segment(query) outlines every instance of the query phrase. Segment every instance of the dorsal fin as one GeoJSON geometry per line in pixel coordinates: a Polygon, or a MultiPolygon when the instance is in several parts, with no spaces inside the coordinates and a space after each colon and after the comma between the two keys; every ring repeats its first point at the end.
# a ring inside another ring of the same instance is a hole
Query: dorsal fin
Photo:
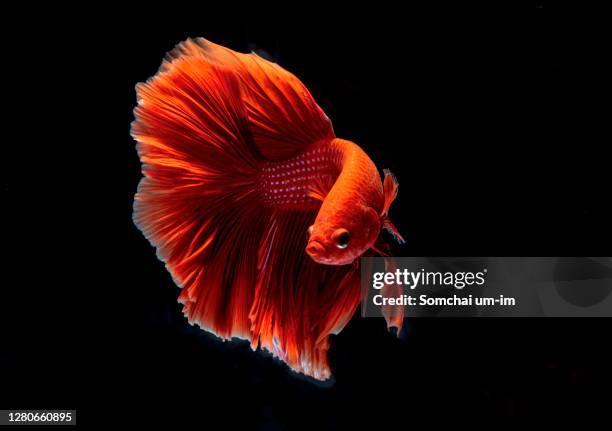
{"type": "Polygon", "coordinates": [[[162,72],[173,69],[175,61],[182,61],[186,58],[199,60],[209,66],[217,67],[226,70],[238,80],[240,85],[240,98],[247,112],[248,129],[256,147],[267,160],[282,160],[297,154],[314,142],[334,139],[335,135],[330,119],[318,105],[304,84],[294,75],[275,63],[254,52],[249,54],[239,53],[201,38],[185,40],[167,55],[167,59],[162,66],[162,72]]]}

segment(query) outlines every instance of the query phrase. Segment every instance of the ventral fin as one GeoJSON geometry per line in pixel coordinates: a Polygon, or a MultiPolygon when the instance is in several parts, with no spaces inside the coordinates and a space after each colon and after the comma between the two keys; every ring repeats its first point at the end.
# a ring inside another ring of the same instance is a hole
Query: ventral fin
{"type": "Polygon", "coordinates": [[[380,235],[372,246],[372,250],[378,254],[383,257],[386,257],[391,256],[391,250],[389,244],[385,242],[381,236],[380,235]]]}
{"type": "Polygon", "coordinates": [[[401,235],[398,230],[395,226],[387,216],[383,216],[382,219],[382,228],[388,231],[399,244],[404,244],[405,242],[404,238],[401,235]]]}

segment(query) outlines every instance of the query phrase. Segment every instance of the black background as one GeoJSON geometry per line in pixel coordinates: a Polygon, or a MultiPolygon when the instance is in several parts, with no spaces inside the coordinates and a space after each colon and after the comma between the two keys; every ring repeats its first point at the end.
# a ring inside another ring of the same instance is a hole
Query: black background
{"type": "Polygon", "coordinates": [[[74,29],[52,24],[58,38],[47,38],[47,24],[31,34],[37,41],[18,58],[34,56],[35,67],[21,67],[30,91],[46,90],[45,96],[21,98],[22,128],[22,143],[16,171],[3,182],[10,208],[7,234],[13,239],[7,273],[3,345],[0,350],[3,373],[2,404],[9,408],[77,408],[80,426],[119,418],[134,423],[194,424],[205,429],[218,419],[227,427],[243,425],[258,429],[331,428],[365,424],[410,426],[419,419],[434,423],[447,419],[477,423],[485,419],[542,418],[592,418],[603,414],[609,402],[609,319],[423,319],[406,322],[400,340],[387,333],[384,322],[357,317],[334,339],[329,353],[334,381],[323,385],[295,376],[283,364],[240,343],[225,343],[187,324],[176,301],[178,290],[150,245],[130,221],[132,200],[140,177],[140,165],[129,131],[135,99],[134,85],[154,75],[165,53],[185,38],[201,36],[239,51],[262,51],[303,80],[333,122],[337,136],[359,143],[380,168],[391,168],[402,185],[390,215],[408,242],[395,253],[408,256],[610,256],[609,166],[600,134],[603,64],[592,29],[576,14],[559,14],[538,2],[513,10],[350,8],[331,14],[328,8],[241,8],[220,12],[175,4],[130,16],[83,9],[74,29]]]}

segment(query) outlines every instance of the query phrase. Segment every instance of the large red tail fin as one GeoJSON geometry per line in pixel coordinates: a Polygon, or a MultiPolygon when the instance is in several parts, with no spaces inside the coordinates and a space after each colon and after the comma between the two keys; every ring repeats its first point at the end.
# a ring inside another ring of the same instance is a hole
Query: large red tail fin
{"type": "MultiPolygon", "coordinates": [[[[257,232],[265,228],[254,223],[247,227],[243,221],[245,211],[253,212],[257,209],[255,192],[258,152],[248,131],[246,111],[242,102],[239,81],[228,71],[209,64],[201,58],[187,57],[176,61],[148,82],[137,87],[139,105],[135,111],[136,120],[132,127],[132,135],[138,142],[138,151],[143,164],[142,171],[144,175],[135,198],[134,222],[157,249],[159,258],[165,262],[176,283],[184,289],[181,295],[188,317],[199,316],[197,323],[223,337],[239,336],[250,339],[250,325],[247,318],[253,296],[252,286],[255,282],[256,263],[242,260],[234,244],[236,240],[257,242],[257,232]],[[200,297],[194,306],[190,299],[200,297]]],[[[248,220],[258,219],[253,214],[249,214],[248,220]]]]}

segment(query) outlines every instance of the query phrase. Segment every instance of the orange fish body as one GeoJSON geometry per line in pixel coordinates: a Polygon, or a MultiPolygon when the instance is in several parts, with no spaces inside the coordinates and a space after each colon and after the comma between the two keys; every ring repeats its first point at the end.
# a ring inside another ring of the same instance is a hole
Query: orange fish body
{"type": "MultiPolygon", "coordinates": [[[[386,214],[398,190],[395,178],[386,171],[384,183],[371,159],[356,144],[335,137],[331,123],[301,81],[284,69],[253,54],[240,54],[202,39],[185,41],[170,53],[157,75],[137,87],[138,101],[132,130],[143,166],[143,175],[134,204],[134,221],[151,242],[182,291],[178,298],[189,321],[223,338],[237,337],[249,340],[253,348],[262,347],[288,364],[294,370],[324,381],[330,376],[327,354],[330,334],[338,333],[350,319],[360,301],[358,257],[366,253],[387,253],[379,238],[383,227],[402,240],[386,214]]],[[[400,326],[402,316],[394,316],[391,326],[400,326]]]]}

